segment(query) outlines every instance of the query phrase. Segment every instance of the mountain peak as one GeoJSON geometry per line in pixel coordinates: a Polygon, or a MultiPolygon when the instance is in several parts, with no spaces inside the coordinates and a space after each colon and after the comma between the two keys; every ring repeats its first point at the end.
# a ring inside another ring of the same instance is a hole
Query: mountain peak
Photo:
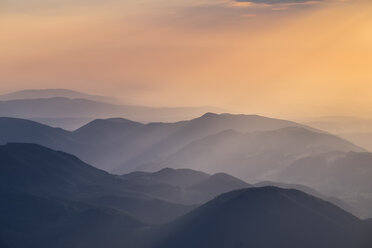
{"type": "Polygon", "coordinates": [[[181,248],[192,247],[196,248],[209,247],[219,248],[230,247],[263,247],[310,248],[317,247],[321,248],[334,247],[341,248],[364,247],[361,243],[365,241],[360,235],[363,226],[363,222],[350,214],[331,204],[297,190],[272,187],[262,187],[237,190],[219,196],[164,228],[157,245],[151,246],[164,248],[177,247],[181,248]]]}

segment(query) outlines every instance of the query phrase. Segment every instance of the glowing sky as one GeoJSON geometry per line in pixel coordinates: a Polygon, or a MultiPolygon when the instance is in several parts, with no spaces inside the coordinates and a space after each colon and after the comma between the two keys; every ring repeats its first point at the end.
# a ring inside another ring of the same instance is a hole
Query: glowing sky
{"type": "Polygon", "coordinates": [[[112,95],[134,104],[160,106],[212,105],[241,112],[288,117],[293,116],[336,115],[372,116],[372,2],[368,0],[328,0],[318,1],[296,0],[255,0],[247,1],[219,0],[52,0],[0,0],[0,92],[7,92],[26,88],[67,88],[85,91],[89,93],[112,95]]]}

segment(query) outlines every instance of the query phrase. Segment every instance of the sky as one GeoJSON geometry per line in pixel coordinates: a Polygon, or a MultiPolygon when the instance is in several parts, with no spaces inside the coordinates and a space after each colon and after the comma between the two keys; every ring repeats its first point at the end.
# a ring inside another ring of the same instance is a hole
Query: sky
{"type": "Polygon", "coordinates": [[[372,0],[239,0],[104,0],[0,0],[0,93],[33,88],[66,88],[97,94],[113,96],[131,104],[153,106],[216,106],[234,112],[259,114],[280,117],[297,117],[337,115],[372,117],[372,0]]]}

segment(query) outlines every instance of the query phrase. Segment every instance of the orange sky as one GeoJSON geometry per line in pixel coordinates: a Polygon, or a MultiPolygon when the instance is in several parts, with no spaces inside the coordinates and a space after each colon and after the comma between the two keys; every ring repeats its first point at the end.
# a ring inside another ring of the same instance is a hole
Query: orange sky
{"type": "Polygon", "coordinates": [[[339,1],[333,0],[292,4],[262,4],[221,0],[181,0],[177,1],[127,0],[19,0],[16,4],[11,0],[1,0],[0,5],[0,92],[7,92],[26,88],[67,88],[85,91],[89,93],[112,95],[134,104],[160,106],[213,105],[241,112],[287,117],[299,117],[321,115],[337,115],[372,116],[372,2],[362,0],[339,1]]]}

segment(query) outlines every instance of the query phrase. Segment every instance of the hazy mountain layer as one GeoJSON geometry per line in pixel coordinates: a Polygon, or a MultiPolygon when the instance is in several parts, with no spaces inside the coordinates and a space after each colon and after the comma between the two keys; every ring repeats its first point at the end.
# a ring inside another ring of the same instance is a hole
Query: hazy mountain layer
{"type": "Polygon", "coordinates": [[[176,121],[198,117],[207,111],[222,112],[220,109],[212,107],[178,107],[172,108],[150,107],[130,105],[125,105],[82,98],[56,97],[50,98],[26,99],[19,99],[0,101],[0,116],[30,119],[37,118],[40,120],[47,119],[53,119],[55,120],[67,118],[89,118],[93,119],[102,118],[123,117],[143,122],[160,121],[176,121]]]}
{"type": "Polygon", "coordinates": [[[279,173],[276,177],[283,181],[307,185],[327,195],[336,197],[342,199],[354,208],[358,210],[358,216],[364,217],[368,217],[372,215],[372,184],[371,180],[372,174],[372,153],[362,153],[350,152],[346,153],[336,152],[315,156],[312,156],[300,159],[294,162],[287,168],[279,173]]]}

